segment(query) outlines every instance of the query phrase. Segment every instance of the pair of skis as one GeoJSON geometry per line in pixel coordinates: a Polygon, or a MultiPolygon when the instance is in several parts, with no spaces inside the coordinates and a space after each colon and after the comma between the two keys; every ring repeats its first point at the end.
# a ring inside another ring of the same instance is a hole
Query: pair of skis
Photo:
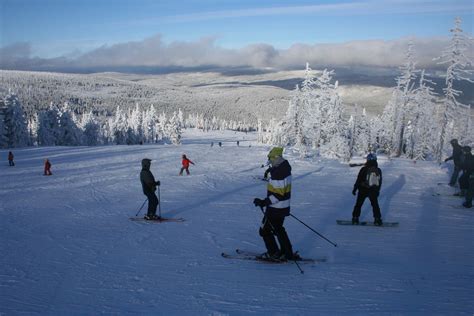
{"type": "Polygon", "coordinates": [[[236,249],[234,253],[230,253],[222,252],[221,255],[224,258],[230,259],[245,260],[257,261],[267,263],[276,264],[291,263],[295,261],[298,263],[320,263],[328,261],[326,258],[319,258],[315,259],[307,258],[302,258],[298,255],[295,260],[281,260],[264,257],[260,254],[256,252],[249,251],[238,249],[236,249]]]}

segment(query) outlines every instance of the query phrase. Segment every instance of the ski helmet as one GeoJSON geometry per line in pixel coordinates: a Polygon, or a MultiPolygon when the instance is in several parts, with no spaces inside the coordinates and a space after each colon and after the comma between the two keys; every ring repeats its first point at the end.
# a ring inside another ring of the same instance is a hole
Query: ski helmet
{"type": "Polygon", "coordinates": [[[369,161],[376,161],[377,159],[377,157],[375,153],[369,153],[367,156],[366,160],[369,161]]]}

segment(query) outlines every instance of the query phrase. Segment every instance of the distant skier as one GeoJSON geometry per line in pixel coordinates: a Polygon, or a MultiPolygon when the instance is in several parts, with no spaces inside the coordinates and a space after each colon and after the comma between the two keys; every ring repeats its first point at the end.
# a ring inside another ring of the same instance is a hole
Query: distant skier
{"type": "Polygon", "coordinates": [[[222,142],[220,142],[218,143],[219,147],[222,147],[222,142]]]}
{"type": "Polygon", "coordinates": [[[47,157],[44,161],[44,175],[47,176],[52,175],[51,168],[51,164],[48,158],[47,157]]]}
{"type": "Polygon", "coordinates": [[[275,147],[268,153],[268,158],[271,164],[270,173],[270,179],[267,188],[267,197],[264,199],[255,198],[253,202],[257,207],[266,207],[265,215],[262,220],[262,224],[259,230],[259,233],[262,238],[268,251],[261,256],[268,259],[283,260],[290,260],[294,258],[292,246],[283,224],[286,216],[290,216],[291,179],[291,167],[288,161],[282,157],[283,152],[283,148],[279,147],[275,147]],[[277,245],[274,235],[276,235],[281,249],[277,245]]]}
{"type": "Polygon", "coordinates": [[[458,179],[459,173],[461,169],[462,162],[463,156],[462,150],[462,146],[459,144],[457,139],[452,139],[450,142],[453,148],[452,155],[444,160],[447,162],[452,159],[454,163],[454,167],[452,175],[449,184],[451,186],[455,186],[458,179]]]}
{"type": "Polygon", "coordinates": [[[9,166],[15,166],[14,160],[14,156],[12,152],[10,150],[8,156],[9,166]]]}
{"type": "Polygon", "coordinates": [[[380,226],[384,223],[382,223],[380,208],[378,202],[378,198],[382,184],[382,172],[377,163],[377,158],[374,153],[370,153],[367,157],[367,160],[364,166],[360,170],[356,181],[353,188],[352,193],[354,196],[358,190],[358,193],[356,203],[353,210],[352,217],[352,224],[359,224],[359,217],[361,213],[361,208],[366,198],[368,197],[372,206],[375,225],[380,226]]]}
{"type": "Polygon", "coordinates": [[[190,164],[194,164],[191,160],[187,158],[185,154],[183,154],[182,157],[182,166],[180,170],[179,175],[182,176],[184,170],[187,173],[185,174],[190,175],[189,168],[190,164]]]}
{"type": "Polygon", "coordinates": [[[146,196],[148,200],[148,211],[144,218],[147,220],[155,220],[160,218],[156,214],[157,208],[159,201],[155,193],[156,187],[160,185],[160,181],[156,181],[150,169],[151,165],[151,159],[145,158],[141,160],[142,169],[140,175],[140,179],[142,186],[143,192],[146,196]]]}

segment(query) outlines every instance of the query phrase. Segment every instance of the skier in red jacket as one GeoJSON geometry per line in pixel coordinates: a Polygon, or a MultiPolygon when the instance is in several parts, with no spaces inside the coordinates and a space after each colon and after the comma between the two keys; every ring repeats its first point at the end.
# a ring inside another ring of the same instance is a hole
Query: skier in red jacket
{"type": "Polygon", "coordinates": [[[179,174],[180,176],[182,175],[184,170],[186,170],[187,175],[191,174],[190,173],[188,169],[190,164],[194,164],[191,160],[187,158],[185,154],[183,154],[182,157],[182,167],[179,174]]]}
{"type": "Polygon", "coordinates": [[[50,168],[51,168],[51,164],[49,160],[50,159],[45,159],[44,164],[44,175],[52,175],[50,168]]]}

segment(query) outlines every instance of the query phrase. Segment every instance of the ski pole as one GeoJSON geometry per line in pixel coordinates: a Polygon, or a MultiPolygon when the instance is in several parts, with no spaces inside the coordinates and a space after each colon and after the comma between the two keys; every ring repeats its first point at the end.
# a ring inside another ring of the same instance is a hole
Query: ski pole
{"type": "Polygon", "coordinates": [[[135,216],[139,216],[138,215],[141,211],[147,200],[147,197],[139,209],[135,216]]]}
{"type": "Polygon", "coordinates": [[[290,214],[290,216],[291,216],[308,228],[322,238],[330,243],[336,247],[337,247],[337,244],[331,241],[321,234],[319,233],[315,230],[300,220],[296,217],[294,215],[290,214]]]}
{"type": "Polygon", "coordinates": [[[159,214],[160,219],[161,217],[161,203],[160,190],[160,186],[158,186],[158,202],[159,214]]]}
{"type": "MultiPolygon", "coordinates": [[[[293,262],[295,263],[301,274],[304,274],[304,271],[297,262],[295,258],[293,258],[293,262]]],[[[267,216],[268,223],[269,223],[272,230],[275,235],[276,235],[276,231],[272,223],[268,217],[267,216]]],[[[266,215],[264,211],[262,206],[259,207],[266,218],[266,215]]]]}

